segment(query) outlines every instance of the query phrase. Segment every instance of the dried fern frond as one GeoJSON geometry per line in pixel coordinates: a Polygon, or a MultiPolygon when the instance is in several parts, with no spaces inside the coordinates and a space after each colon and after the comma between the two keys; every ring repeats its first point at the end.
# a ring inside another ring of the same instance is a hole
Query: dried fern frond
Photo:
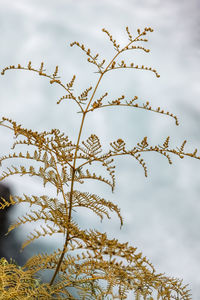
{"type": "Polygon", "coordinates": [[[170,137],[168,136],[165,141],[164,140],[163,146],[158,145],[154,146],[149,146],[148,142],[147,141],[147,137],[144,137],[143,140],[130,150],[126,149],[125,146],[125,142],[121,139],[117,139],[119,140],[110,143],[111,147],[115,150],[110,150],[110,156],[113,157],[121,155],[130,155],[134,157],[142,166],[144,168],[145,176],[147,176],[147,169],[146,164],[142,158],[140,153],[145,152],[155,152],[159,153],[167,158],[169,164],[173,164],[170,156],[169,153],[176,155],[182,159],[186,156],[192,157],[199,160],[200,156],[197,156],[197,149],[194,150],[194,152],[184,152],[184,147],[186,143],[186,139],[181,145],[180,150],[177,146],[177,150],[173,148],[169,148],[169,141],[170,137]]]}
{"type": "Polygon", "coordinates": [[[10,196],[10,200],[8,201],[7,202],[4,198],[2,203],[0,203],[0,209],[4,209],[4,207],[9,207],[7,206],[14,205],[23,203],[27,203],[31,206],[39,206],[41,210],[29,210],[33,213],[31,214],[29,213],[24,216],[20,217],[19,218],[20,223],[16,226],[16,224],[11,226],[9,230],[10,231],[21,224],[28,222],[36,221],[41,220],[53,222],[54,224],[59,226],[66,222],[67,218],[65,207],[65,205],[56,198],[52,198],[46,195],[38,196],[35,195],[29,196],[25,194],[22,196],[10,196]]]}
{"type": "Polygon", "coordinates": [[[175,115],[158,107],[153,109],[148,100],[141,104],[137,103],[138,97],[136,96],[127,101],[123,95],[105,102],[108,92],[103,93],[99,98],[96,92],[103,77],[108,71],[119,69],[139,69],[153,72],[156,76],[161,77],[155,69],[134,63],[127,64],[121,56],[125,51],[141,50],[148,54],[149,49],[140,44],[148,41],[146,34],[153,31],[150,27],[146,27],[142,30],[138,29],[134,38],[128,27],[125,28],[128,40],[125,46],[120,45],[106,29],[102,30],[109,38],[116,52],[110,61],[99,60],[99,54],[92,54],[91,50],[78,42],[73,42],[71,46],[77,45],[86,55],[88,62],[96,66],[99,77],[95,86],[88,85],[77,97],[74,92],[75,74],[66,85],[61,81],[58,73],[59,69],[57,65],[52,75],[47,75],[43,61],[38,69],[33,67],[30,61],[26,67],[20,65],[7,67],[2,70],[2,75],[9,69],[19,69],[32,71],[49,79],[51,84],[55,83],[64,88],[65,93],[57,102],[58,104],[65,99],[71,99],[77,103],[81,111],[82,117],[76,143],[72,142],[67,136],[58,129],[40,132],[27,129],[8,118],[2,118],[0,125],[13,131],[15,141],[12,148],[13,152],[0,158],[0,167],[10,159],[17,164],[5,168],[0,177],[0,181],[14,175],[20,175],[39,176],[42,180],[44,185],[51,183],[57,193],[57,197],[30,195],[16,196],[12,195],[9,200],[1,197],[0,210],[13,205],[27,203],[33,208],[18,218],[15,223],[10,226],[9,231],[28,223],[33,223],[37,225],[29,235],[22,248],[41,237],[50,236],[60,233],[66,237],[62,250],[58,250],[51,254],[39,254],[29,259],[23,268],[18,268],[4,260],[0,260],[0,299],[85,299],[91,300],[114,299],[126,299],[130,291],[136,300],[145,299],[151,300],[155,298],[162,300],[180,299],[191,300],[190,293],[187,287],[183,285],[181,280],[165,276],[164,274],[157,274],[153,266],[143,254],[127,243],[121,243],[116,239],[109,239],[106,233],[102,233],[96,230],[82,229],[74,219],[73,213],[75,208],[84,207],[93,211],[101,220],[105,217],[110,218],[110,213],[115,212],[119,219],[122,227],[123,221],[119,207],[111,202],[95,194],[76,190],[75,183],[83,184],[87,178],[107,183],[114,192],[115,182],[115,169],[114,160],[116,156],[128,155],[136,159],[143,168],[147,177],[147,170],[146,164],[141,154],[147,152],[156,152],[166,157],[169,163],[172,164],[171,153],[183,158],[187,156],[198,159],[197,149],[190,153],[185,151],[186,140],[177,148],[170,147],[170,136],[166,138],[162,145],[150,145],[146,136],[129,150],[124,140],[120,138],[110,143],[110,150],[104,153],[99,137],[95,134],[91,134],[87,139],[81,142],[81,137],[85,120],[87,113],[103,107],[113,107],[126,106],[151,111],[172,117],[178,126],[178,120],[175,115]],[[40,284],[33,278],[38,271],[47,270],[55,271],[49,284],[40,284]],[[89,166],[95,163],[101,164],[109,179],[90,171],[89,166]],[[14,150],[22,145],[30,148],[24,152],[14,150]],[[20,161],[30,162],[28,166],[20,161]]]}
{"type": "Polygon", "coordinates": [[[113,45],[115,50],[118,52],[120,51],[120,45],[115,41],[117,40],[113,39],[113,37],[109,32],[109,31],[104,28],[103,27],[102,32],[105,32],[108,36],[113,45]]]}
{"type": "MultiPolygon", "coordinates": [[[[69,162],[73,160],[73,155],[72,151],[76,148],[76,145],[72,144],[68,137],[61,133],[59,129],[53,129],[49,132],[44,131],[44,132],[39,133],[36,131],[29,130],[24,128],[23,129],[21,125],[17,125],[15,121],[7,118],[2,118],[1,126],[5,126],[12,130],[16,139],[13,145],[12,150],[18,145],[36,146],[36,149],[32,157],[29,152],[28,157],[27,157],[27,153],[23,155],[20,151],[18,157],[22,158],[26,158],[32,159],[43,162],[49,166],[55,167],[55,158],[51,155],[55,155],[58,163],[63,164],[68,164],[71,168],[71,164],[69,162]],[[18,136],[23,136],[26,140],[20,140],[18,136]]],[[[13,156],[17,157],[16,152],[13,156]]],[[[6,157],[0,160],[6,159],[6,157]]]]}
{"type": "Polygon", "coordinates": [[[101,176],[97,176],[94,172],[92,176],[93,177],[90,177],[89,173],[86,171],[87,172],[87,176],[86,176],[81,173],[79,174],[79,178],[91,178],[97,179],[101,181],[103,181],[107,183],[111,186],[112,190],[113,191],[114,191],[115,183],[115,170],[114,172],[115,166],[111,164],[113,163],[113,159],[110,159],[111,155],[110,151],[101,155],[97,155],[102,152],[102,149],[99,138],[95,135],[93,133],[87,140],[82,142],[82,144],[86,147],[79,146],[79,151],[77,151],[77,159],[82,159],[86,160],[86,162],[79,165],[77,169],[81,168],[87,164],[91,165],[94,162],[99,162],[101,163],[103,167],[105,167],[111,178],[111,182],[108,181],[101,176]]]}
{"type": "Polygon", "coordinates": [[[89,93],[92,89],[92,87],[90,87],[86,89],[79,95],[81,96],[78,96],[79,101],[81,104],[85,104],[88,99],[88,95],[89,93]]]}
{"type": "MultiPolygon", "coordinates": [[[[5,258],[1,258],[0,263],[0,299],[12,300],[17,299],[17,300],[40,299],[48,300],[50,299],[54,299],[55,296],[59,296],[61,300],[62,298],[61,290],[58,291],[57,285],[52,287],[45,283],[41,283],[35,275],[35,272],[30,269],[28,270],[23,267],[19,267],[12,261],[9,263],[5,258]]],[[[73,299],[69,292],[70,299],[73,299]]]]}
{"type": "Polygon", "coordinates": [[[85,52],[88,57],[87,61],[92,64],[93,64],[98,68],[98,72],[100,73],[104,72],[102,70],[104,69],[103,64],[104,66],[105,60],[104,58],[101,62],[98,62],[98,60],[99,54],[93,55],[91,54],[91,50],[89,48],[87,49],[84,44],[80,44],[79,42],[75,41],[76,42],[72,42],[70,45],[72,48],[75,45],[79,47],[81,50],[85,52]]]}
{"type": "MultiPolygon", "coordinates": [[[[88,237],[87,246],[90,250],[84,253],[71,255],[67,254],[63,261],[60,278],[61,280],[62,288],[68,289],[70,287],[80,288],[92,282],[96,283],[97,295],[106,296],[115,296],[119,299],[122,294],[127,295],[131,290],[139,292],[142,297],[151,297],[160,286],[157,295],[163,299],[179,299],[191,299],[189,292],[186,286],[182,285],[182,281],[174,278],[169,278],[162,274],[157,274],[149,261],[140,253],[136,253],[136,248],[130,247],[127,243],[123,244],[119,243],[116,239],[111,240],[107,239],[107,236],[98,232],[90,231],[87,236],[88,237]],[[104,288],[100,283],[102,280],[107,282],[107,288],[104,288]],[[118,287],[118,293],[114,293],[115,287],[118,287]],[[116,260],[118,256],[121,260],[116,260]],[[95,249],[95,244],[97,245],[95,249]]],[[[60,250],[51,254],[46,254],[33,257],[27,262],[26,266],[32,270],[36,271],[42,268],[49,269],[53,269],[57,264],[61,250],[60,250]]],[[[92,299],[99,299],[97,298],[93,298],[91,289],[87,291],[92,299]]],[[[83,289],[82,293],[87,293],[83,289]]]]}
{"type": "MultiPolygon", "coordinates": [[[[128,243],[119,243],[116,239],[110,240],[107,237],[105,233],[103,234],[96,231],[89,231],[87,235],[87,242],[85,239],[86,248],[89,248],[90,250],[81,254],[66,257],[63,261],[61,272],[65,274],[76,274],[74,281],[77,285],[86,282],[101,280],[105,280],[110,288],[104,289],[101,290],[101,295],[108,296],[114,296],[113,288],[118,287],[118,297],[120,297],[123,292],[126,294],[131,291],[139,291],[141,296],[146,297],[152,296],[157,291],[157,295],[163,299],[178,299],[178,297],[183,297],[179,299],[191,299],[189,292],[186,286],[182,285],[182,281],[174,278],[169,278],[162,274],[156,274],[155,270],[150,262],[140,253],[136,253],[136,248],[128,246],[128,243]],[[116,257],[120,258],[120,262],[116,257]]],[[[70,284],[65,280],[70,277],[62,276],[66,286],[70,284]]]]}
{"type": "MultiPolygon", "coordinates": [[[[104,215],[110,220],[110,216],[107,210],[114,211],[118,216],[120,220],[121,226],[123,225],[123,220],[121,215],[118,206],[109,201],[107,201],[103,198],[101,198],[95,194],[91,194],[87,192],[82,192],[75,190],[74,189],[73,198],[73,207],[85,207],[93,211],[96,215],[100,217],[101,221],[103,219],[104,215]]],[[[69,198],[69,193],[67,195],[69,198]]]]}
{"type": "Polygon", "coordinates": [[[140,29],[138,29],[138,35],[133,39],[132,35],[131,35],[129,30],[126,26],[126,31],[128,35],[129,39],[129,40],[128,44],[124,47],[120,47],[113,38],[109,31],[104,28],[104,29],[101,30],[106,33],[113,44],[114,48],[117,52],[117,53],[112,60],[109,65],[105,68],[104,73],[104,74],[109,71],[116,69],[123,68],[129,68],[142,69],[151,71],[155,73],[156,77],[160,77],[160,76],[156,70],[151,68],[152,67],[145,67],[143,64],[141,67],[132,63],[129,65],[122,60],[121,63],[117,63],[115,59],[123,52],[129,50],[137,49],[142,50],[146,52],[150,52],[150,50],[142,46],[137,46],[131,45],[134,43],[139,41],[140,42],[145,42],[149,41],[145,38],[146,39],[141,38],[141,36],[145,36],[149,30],[150,32],[154,31],[149,27],[150,28],[145,27],[142,33],[140,29]]]}
{"type": "Polygon", "coordinates": [[[83,109],[79,101],[77,101],[77,99],[75,95],[73,93],[72,88],[75,78],[75,74],[72,79],[68,84],[67,82],[66,86],[63,82],[62,83],[59,76],[57,76],[58,70],[58,66],[56,66],[54,73],[50,75],[47,74],[43,68],[44,64],[43,61],[41,64],[39,69],[35,68],[32,67],[32,64],[30,60],[27,66],[28,67],[24,67],[19,64],[16,66],[12,65],[3,69],[1,73],[1,75],[4,75],[7,70],[15,69],[19,69],[32,71],[37,73],[41,76],[42,76],[46,77],[50,79],[50,84],[56,83],[62,87],[63,88],[64,88],[67,93],[68,94],[64,96],[57,101],[57,104],[59,104],[62,100],[66,98],[74,100],[78,105],[82,112],[83,110],[83,109]]]}
{"type": "MultiPolygon", "coordinates": [[[[111,101],[106,102],[108,103],[102,104],[101,99],[98,103],[98,99],[97,101],[93,102],[92,107],[87,111],[93,111],[96,109],[105,107],[122,106],[144,109],[150,111],[166,115],[173,118],[175,120],[175,124],[178,126],[179,124],[177,116],[170,112],[160,108],[161,107],[154,108],[153,109],[149,102],[150,101],[147,101],[141,105],[142,104],[135,103],[138,98],[137,96],[136,96],[129,101],[124,101],[125,97],[124,94],[116,99],[111,101]]],[[[105,93],[105,97],[106,96],[109,94],[105,93]]]]}
{"type": "Polygon", "coordinates": [[[80,168],[78,168],[79,175],[78,178],[81,179],[85,180],[86,179],[91,179],[100,181],[105,183],[109,185],[112,189],[113,191],[114,187],[114,183],[113,180],[111,181],[107,179],[100,175],[96,175],[96,173],[91,174],[89,170],[87,168],[85,172],[85,174],[82,170],[82,169],[79,171],[80,168]]]}
{"type": "Polygon", "coordinates": [[[29,245],[31,243],[37,239],[41,237],[51,236],[55,234],[60,233],[64,234],[65,232],[61,226],[60,227],[56,229],[56,228],[47,224],[46,226],[41,225],[40,224],[39,229],[34,229],[34,231],[30,233],[29,232],[28,238],[22,245],[22,249],[23,249],[29,245]]]}
{"type": "Polygon", "coordinates": [[[92,107],[91,109],[87,110],[87,112],[92,111],[97,108],[102,106],[102,101],[106,96],[107,98],[108,93],[107,92],[105,93],[98,99],[93,102],[92,107]]]}
{"type": "MultiPolygon", "coordinates": [[[[130,63],[129,65],[122,60],[120,63],[116,63],[116,61],[113,62],[111,66],[109,66],[109,68],[104,71],[105,73],[112,70],[121,69],[130,69],[130,68],[132,69],[145,70],[153,72],[156,76],[158,79],[160,76],[156,70],[150,67],[147,67],[143,65],[142,66],[134,65],[134,63],[130,63]]],[[[142,48],[138,46],[139,47],[134,47],[130,49],[143,49],[144,51],[144,48],[142,48]]]]}
{"type": "Polygon", "coordinates": [[[84,149],[82,146],[81,150],[90,157],[93,157],[100,153],[102,151],[101,146],[99,139],[96,135],[92,134],[86,141],[82,141],[82,143],[85,147],[84,149]]]}

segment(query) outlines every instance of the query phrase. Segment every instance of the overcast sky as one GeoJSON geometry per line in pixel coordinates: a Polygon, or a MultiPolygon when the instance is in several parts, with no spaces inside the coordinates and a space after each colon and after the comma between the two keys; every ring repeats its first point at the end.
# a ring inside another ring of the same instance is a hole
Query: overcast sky
{"type": "MultiPolygon", "coordinates": [[[[55,66],[59,65],[60,73],[64,82],[70,81],[74,73],[77,77],[74,88],[79,92],[97,82],[98,76],[94,67],[87,63],[86,56],[76,47],[71,48],[69,44],[75,40],[83,43],[92,50],[99,53],[102,58],[109,59],[114,53],[112,45],[101,29],[106,27],[121,44],[125,44],[127,38],[125,29],[127,25],[134,36],[137,28],[152,27],[154,32],[148,34],[150,53],[136,51],[127,54],[126,58],[136,63],[156,68],[161,76],[158,80],[153,73],[136,70],[129,70],[110,72],[106,75],[99,88],[98,96],[108,90],[111,100],[123,94],[129,99],[137,95],[142,103],[148,101],[155,107],[159,106],[179,116],[180,126],[176,126],[173,119],[151,112],[121,108],[100,110],[88,115],[83,132],[83,139],[93,133],[99,136],[103,144],[121,137],[132,147],[146,135],[153,144],[161,144],[167,136],[171,135],[172,145],[179,146],[184,139],[188,139],[188,152],[200,147],[200,84],[199,60],[200,56],[200,4],[198,0],[170,0],[166,1],[150,0],[78,0],[74,1],[60,0],[0,0],[0,35],[1,39],[0,56],[0,68],[14,64],[26,65],[31,60],[33,66],[39,66],[43,60],[48,74],[54,72],[55,66]]],[[[110,229],[110,235],[129,242],[143,252],[155,266],[159,272],[164,272],[168,275],[183,278],[185,283],[189,283],[193,291],[193,299],[199,299],[200,273],[199,275],[200,259],[200,198],[200,161],[188,158],[182,160],[172,157],[173,165],[169,166],[165,158],[156,154],[145,155],[148,171],[148,178],[144,177],[143,169],[131,158],[122,158],[116,162],[116,189],[114,195],[103,185],[95,186],[95,192],[108,200],[112,200],[120,206],[126,224],[120,231],[118,219],[114,218],[101,224],[96,221],[96,216],[90,215],[88,226],[97,228],[103,231],[110,229]]],[[[80,122],[80,115],[76,113],[77,107],[70,103],[63,103],[58,106],[56,102],[64,93],[60,88],[49,84],[49,81],[30,72],[13,70],[0,77],[1,102],[0,116],[7,116],[34,130],[57,128],[65,132],[75,142],[80,122]]],[[[29,179],[13,177],[8,180],[17,194],[23,190],[27,193],[40,193],[40,187],[38,183],[29,179]]],[[[6,129],[0,128],[1,143],[0,154],[5,154],[12,141],[6,129]]],[[[85,226],[88,216],[87,212],[81,214],[79,218],[81,224],[85,226]]],[[[48,245],[53,248],[55,241],[48,240],[48,245]]],[[[22,231],[18,231],[20,239],[22,231]]],[[[92,185],[86,185],[89,190],[92,185]]]]}

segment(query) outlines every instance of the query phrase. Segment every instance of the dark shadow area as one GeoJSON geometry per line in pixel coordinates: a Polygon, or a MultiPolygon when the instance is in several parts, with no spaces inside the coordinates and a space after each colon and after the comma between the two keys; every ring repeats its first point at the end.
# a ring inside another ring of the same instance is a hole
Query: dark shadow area
{"type": "MultiPolygon", "coordinates": [[[[20,253],[20,250],[21,246],[15,235],[15,231],[11,231],[7,236],[6,234],[10,225],[11,225],[10,218],[10,213],[16,208],[12,205],[10,206],[0,210],[0,258],[5,257],[9,262],[11,258],[17,263],[17,264],[22,266],[25,263],[26,259],[22,253],[20,253]]],[[[7,185],[0,183],[0,203],[4,203],[3,202],[2,198],[9,202],[11,193],[11,188],[7,185]]]]}

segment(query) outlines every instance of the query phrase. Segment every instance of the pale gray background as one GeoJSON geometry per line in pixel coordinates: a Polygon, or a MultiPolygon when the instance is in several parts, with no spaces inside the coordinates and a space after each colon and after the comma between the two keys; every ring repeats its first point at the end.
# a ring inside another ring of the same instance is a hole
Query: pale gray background
{"type": "MultiPolygon", "coordinates": [[[[180,126],[175,126],[174,120],[165,116],[142,110],[124,109],[101,109],[88,116],[84,129],[83,138],[95,132],[105,144],[121,136],[131,147],[147,135],[152,144],[161,142],[170,134],[173,146],[179,146],[184,139],[188,140],[187,150],[192,151],[195,147],[200,148],[199,126],[200,122],[200,79],[199,64],[200,52],[199,43],[200,25],[200,4],[198,0],[170,0],[166,1],[150,0],[79,0],[74,1],[60,0],[0,0],[0,68],[13,64],[27,65],[30,59],[34,66],[39,66],[41,61],[45,62],[47,73],[52,73],[56,65],[60,65],[60,73],[65,82],[69,81],[73,74],[77,75],[75,87],[79,92],[97,80],[96,69],[87,63],[85,55],[77,48],[70,48],[69,44],[74,40],[78,40],[105,58],[112,57],[113,52],[112,45],[101,30],[105,26],[121,43],[125,43],[127,37],[125,31],[127,25],[134,34],[137,28],[149,26],[154,28],[154,33],[148,35],[149,39],[150,54],[138,51],[127,54],[132,61],[157,68],[162,77],[157,79],[153,73],[133,70],[111,72],[106,75],[99,89],[99,95],[107,90],[113,97],[125,94],[128,98],[137,95],[143,101],[149,100],[153,107],[160,106],[179,116],[180,126]]],[[[149,175],[146,180],[141,166],[131,158],[122,158],[117,161],[116,177],[117,185],[114,195],[104,184],[96,185],[91,189],[91,183],[86,186],[105,198],[119,204],[125,221],[124,227],[120,230],[118,221],[114,215],[112,220],[100,223],[95,216],[86,211],[82,212],[79,218],[80,224],[85,227],[95,227],[102,231],[109,230],[109,236],[116,236],[122,241],[129,241],[147,256],[159,272],[164,272],[168,275],[183,278],[185,283],[189,283],[195,300],[200,299],[200,235],[199,231],[200,223],[200,177],[199,173],[200,161],[189,158],[182,160],[172,156],[174,164],[170,167],[165,158],[156,153],[145,155],[149,175]]],[[[75,141],[80,122],[80,116],[76,112],[77,108],[74,104],[66,103],[57,106],[56,101],[64,94],[61,88],[49,85],[48,80],[28,71],[8,71],[4,77],[0,77],[1,105],[0,114],[14,119],[25,126],[38,131],[57,127],[64,131],[75,141]]],[[[41,193],[42,189],[38,181],[27,178],[13,177],[6,181],[13,186],[16,193],[41,193]]],[[[62,243],[59,238],[51,238],[25,250],[37,252],[40,247],[47,251],[62,243]]],[[[6,153],[12,142],[11,136],[6,129],[0,128],[1,143],[0,154],[6,153]]],[[[31,226],[27,226],[16,233],[23,242],[24,235],[31,226]]],[[[12,218],[21,213],[22,207],[13,213],[12,218]]],[[[49,187],[48,193],[53,193],[49,187]]]]}

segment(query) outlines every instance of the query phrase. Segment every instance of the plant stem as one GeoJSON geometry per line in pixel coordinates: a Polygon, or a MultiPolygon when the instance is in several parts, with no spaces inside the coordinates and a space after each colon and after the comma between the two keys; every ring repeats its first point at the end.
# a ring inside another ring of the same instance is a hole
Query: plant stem
{"type": "MultiPolygon", "coordinates": [[[[69,226],[71,221],[72,207],[73,194],[74,178],[76,168],[75,168],[77,156],[78,146],[79,148],[80,139],[83,128],[83,126],[87,110],[94,96],[98,86],[101,80],[104,73],[102,73],[96,85],[92,95],[88,104],[83,114],[80,127],[78,138],[77,140],[73,166],[72,173],[71,189],[70,192],[69,207],[68,222],[67,226],[69,226]]],[[[58,264],[52,278],[50,282],[50,285],[52,285],[58,272],[59,272],[60,266],[63,260],[67,247],[70,236],[69,235],[69,230],[67,230],[67,233],[65,242],[62,253],[58,262],[58,264]]]]}
{"type": "MultiPolygon", "coordinates": [[[[128,45],[119,51],[113,58],[102,73],[101,74],[94,89],[90,99],[86,108],[83,112],[80,128],[76,145],[76,148],[74,156],[74,161],[72,169],[72,177],[70,194],[69,203],[69,207],[68,222],[67,224],[68,228],[69,228],[71,220],[72,209],[73,195],[74,179],[76,168],[76,164],[78,148],[79,148],[80,138],[82,133],[85,117],[88,111],[88,109],[93,99],[97,89],[100,83],[103,76],[107,71],[109,67],[113,62],[116,58],[118,56],[124,51],[126,47],[127,47],[135,41],[141,34],[139,36],[132,41],[128,43],[128,45]]],[[[52,278],[50,282],[50,285],[52,285],[59,270],[65,254],[67,248],[68,242],[70,239],[70,233],[69,229],[67,231],[66,238],[62,253],[58,262],[56,269],[52,278]]]]}

